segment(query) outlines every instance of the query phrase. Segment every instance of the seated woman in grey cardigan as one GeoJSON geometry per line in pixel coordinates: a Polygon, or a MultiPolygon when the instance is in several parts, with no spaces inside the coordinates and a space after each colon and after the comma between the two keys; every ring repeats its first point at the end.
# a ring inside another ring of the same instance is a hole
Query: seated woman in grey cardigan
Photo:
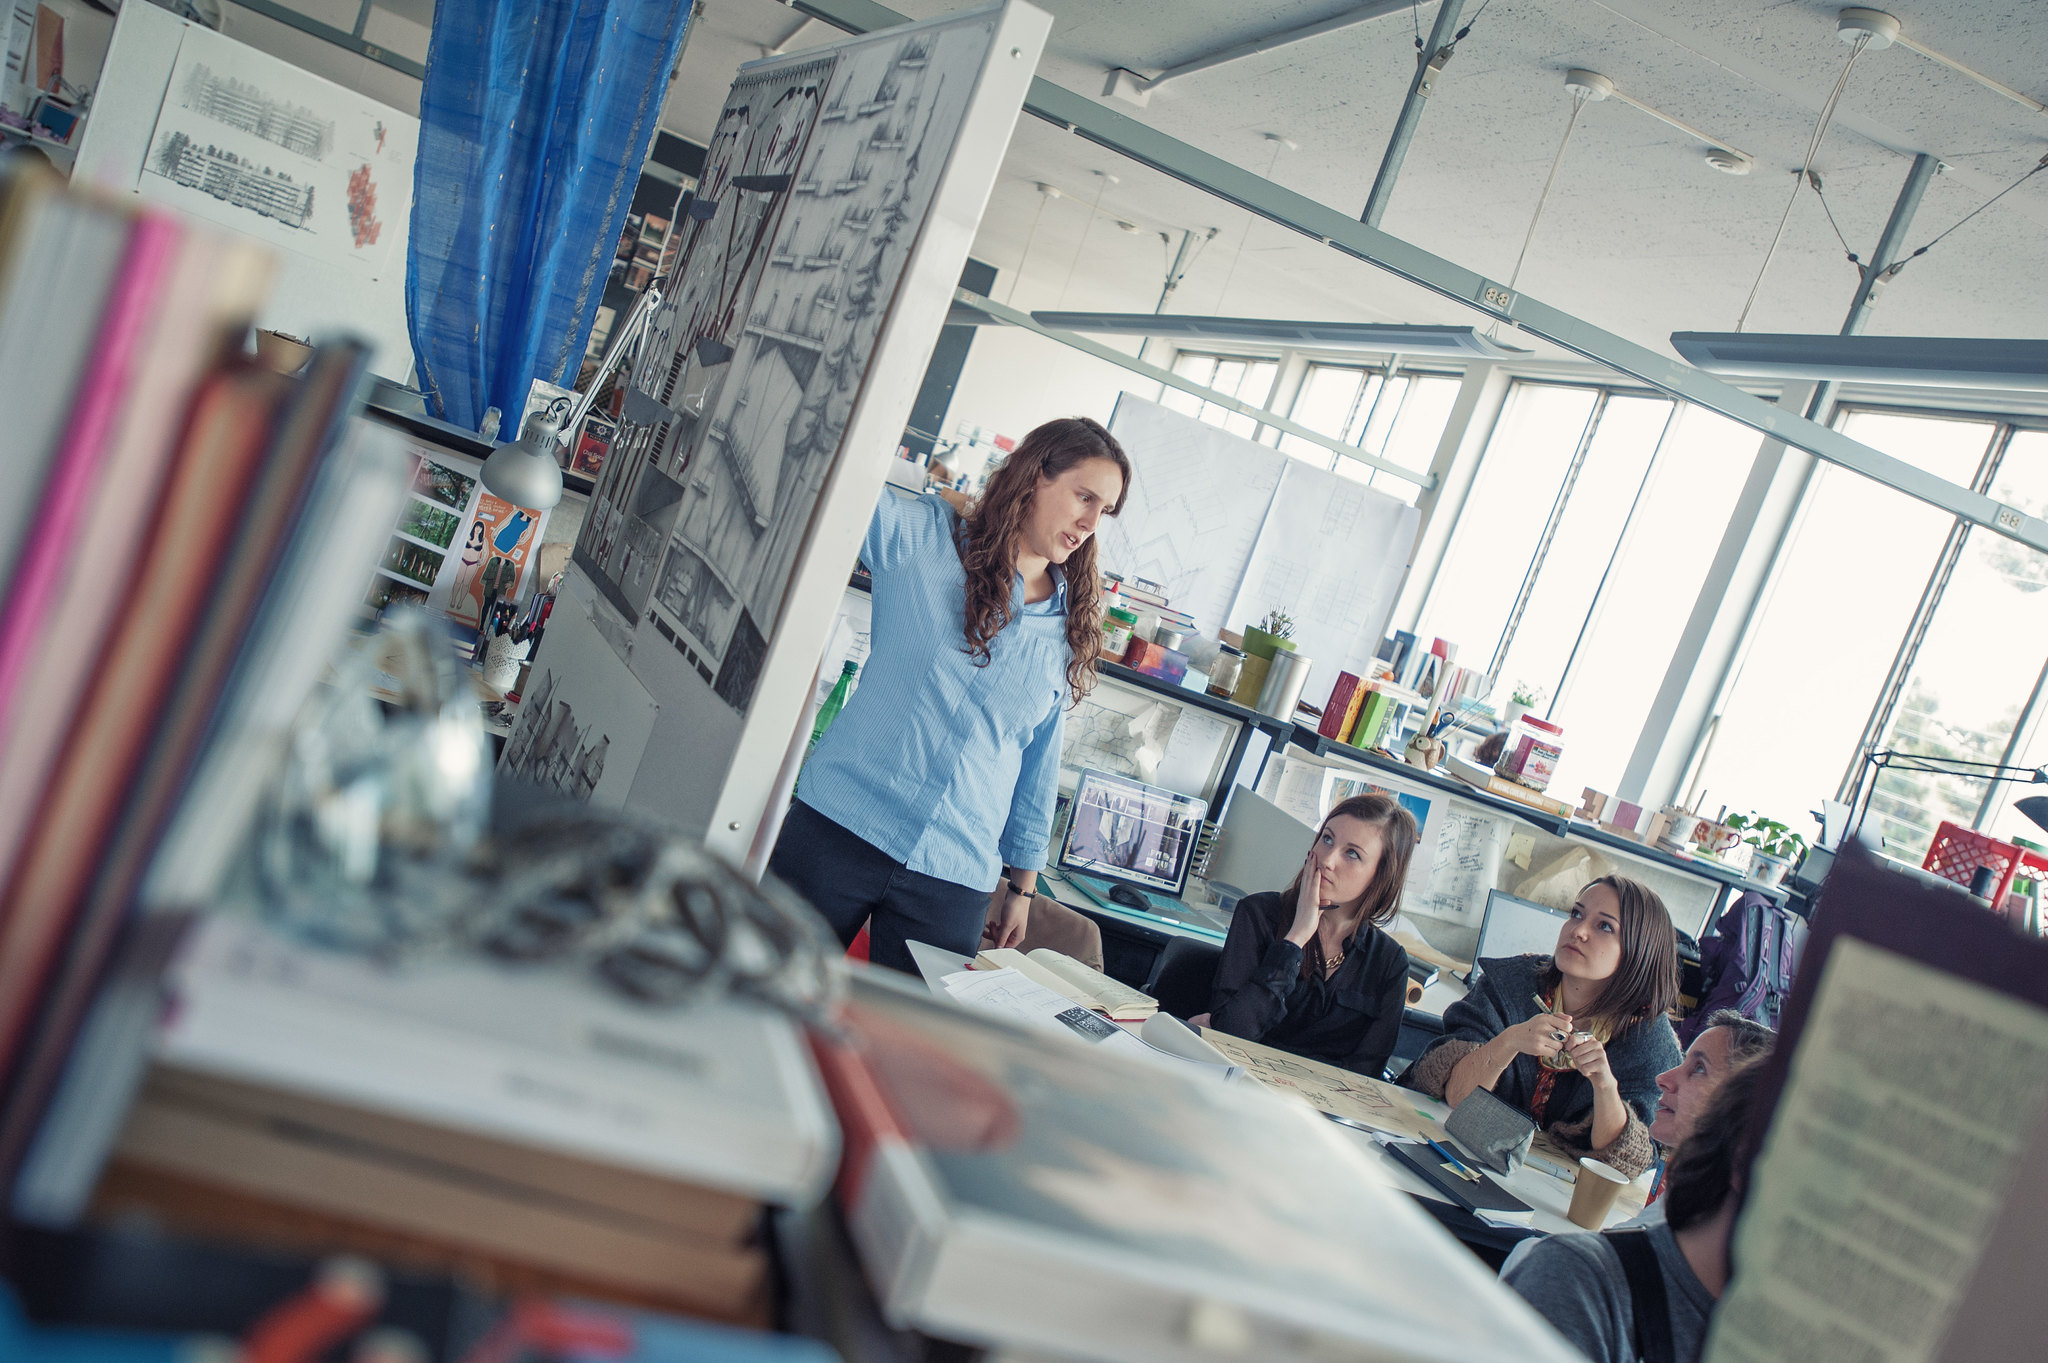
{"type": "Polygon", "coordinates": [[[1407,987],[1408,954],[1378,926],[1394,918],[1418,834],[1414,817],[1393,798],[1375,792],[1342,800],[1327,815],[1296,878],[1285,890],[1250,895],[1237,904],[1212,988],[1212,1011],[1193,1020],[1234,1035],[1380,1079],[1398,1038],[1407,987]]]}
{"type": "Polygon", "coordinates": [[[1666,1014],[1677,998],[1676,934],[1659,896],[1637,881],[1609,875],[1582,889],[1549,957],[1534,955],[1482,960],[1469,994],[1444,1012],[1444,1034],[1417,1059],[1405,1082],[1455,1106],[1479,1087],[1521,1110],[1568,1148],[1592,1155],[1631,1177],[1649,1167],[1656,1154],[1647,1128],[1659,1097],[1656,1076],[1677,1064],[1681,1054],[1666,1014]]]}

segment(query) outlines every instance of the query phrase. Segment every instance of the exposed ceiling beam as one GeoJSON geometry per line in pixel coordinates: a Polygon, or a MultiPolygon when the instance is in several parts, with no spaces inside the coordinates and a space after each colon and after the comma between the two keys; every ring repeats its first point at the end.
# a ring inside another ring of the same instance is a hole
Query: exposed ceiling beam
{"type": "Polygon", "coordinates": [[[983,324],[987,319],[1028,330],[1124,369],[1258,421],[1428,490],[1436,485],[1435,474],[1411,469],[1370,455],[1358,447],[1316,431],[1283,416],[1196,383],[1176,373],[1079,334],[1044,326],[1029,314],[958,287],[947,325],[983,324]],[[968,314],[978,312],[986,316],[978,319],[968,314]]]}
{"type": "Polygon", "coordinates": [[[1132,101],[1140,103],[1162,87],[1185,77],[1391,15],[1409,11],[1415,0],[1375,0],[1322,20],[1269,34],[1188,59],[1149,78],[1130,72],[1137,80],[1127,83],[1127,88],[1134,87],[1138,97],[1132,101]]]}
{"type": "Polygon", "coordinates": [[[1426,48],[1416,53],[1416,69],[1361,217],[1362,222],[1376,228],[1384,215],[1426,102],[1434,88],[1435,80],[1455,48],[1454,34],[1464,0],[1441,0],[1426,48]]]}
{"type": "MultiPolygon", "coordinates": [[[[1032,80],[1025,111],[1155,170],[1485,314],[1498,317],[1573,352],[1911,496],[2043,552],[2048,552],[2048,523],[1871,448],[1690,367],[1471,271],[1039,77],[1032,80]]],[[[851,32],[866,32],[910,21],[872,0],[791,0],[792,6],[851,32]]]]}

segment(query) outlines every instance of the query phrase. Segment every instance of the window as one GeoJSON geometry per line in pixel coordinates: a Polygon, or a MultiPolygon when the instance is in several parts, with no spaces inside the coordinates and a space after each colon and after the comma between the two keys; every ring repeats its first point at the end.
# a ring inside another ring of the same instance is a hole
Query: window
{"type": "MultiPolygon", "coordinates": [[[[1296,423],[1360,448],[1366,453],[1421,472],[1429,469],[1461,385],[1459,378],[1437,375],[1387,375],[1358,366],[1309,363],[1290,415],[1296,423]]],[[[1418,484],[1345,457],[1291,433],[1277,433],[1279,449],[1413,504],[1421,491],[1418,484]]]]}
{"type": "Polygon", "coordinates": [[[1565,726],[1564,750],[1552,785],[1573,798],[1585,785],[1613,792],[1621,783],[1762,442],[1757,432],[1705,409],[1682,404],[1671,419],[1564,680],[1548,716],[1565,726]]]}
{"type": "MultiPolygon", "coordinates": [[[[1858,744],[1955,522],[1947,514],[1838,466],[1817,467],[1731,689],[1721,709],[1696,784],[1710,810],[1725,803],[1738,812],[1756,810],[1805,834],[1812,826],[1806,812],[1839,791],[1846,771],[1859,759],[1858,744]]],[[[1960,485],[1971,484],[1992,431],[1992,423],[1853,409],[1838,417],[1836,425],[1851,437],[1960,485]]],[[[1902,845],[1899,853],[1916,858],[1920,854],[1902,845]]],[[[1900,787],[1894,799],[1914,800],[1900,787]]]]}
{"type": "MultiPolygon", "coordinates": [[[[1597,594],[1610,573],[1612,561],[1674,407],[1670,400],[1641,396],[1614,396],[1606,401],[1582,466],[1499,672],[1502,700],[1514,689],[1527,687],[1541,698],[1535,709],[1540,716],[1559,695],[1566,668],[1580,642],[1597,594]]],[[[1480,656],[1474,666],[1487,667],[1488,657],[1480,656]]]]}
{"type": "MultiPolygon", "coordinates": [[[[1882,747],[1934,757],[1986,763],[2004,763],[2016,722],[2041,669],[2044,638],[2048,638],[2048,558],[1981,527],[1968,531],[1914,658],[1882,747]]],[[[2005,807],[2016,791],[1981,780],[1889,769],[1877,783],[1864,824],[1903,857],[1922,858],[1940,821],[1974,825],[1990,794],[2001,837],[2016,833],[2040,842],[2039,827],[2005,807]]],[[[1993,498],[2032,509],[2048,499],[2048,478],[2043,477],[2048,435],[2032,431],[2009,434],[1990,488],[1993,498]]],[[[1989,423],[1954,422],[1952,437],[1958,444],[1983,446],[1992,433],[1989,423]]]]}
{"type": "Polygon", "coordinates": [[[1462,665],[1488,669],[1528,570],[1535,561],[1544,530],[1601,395],[1597,388],[1520,382],[1513,386],[1459,517],[1454,538],[1433,587],[1421,622],[1424,634],[1457,643],[1462,665]]]}
{"type": "MultiPolygon", "coordinates": [[[[1255,406],[1267,406],[1278,370],[1278,360],[1245,358],[1183,351],[1176,356],[1172,368],[1174,373],[1212,390],[1255,406]]],[[[1162,405],[1250,439],[1255,437],[1260,425],[1251,417],[1229,410],[1179,389],[1167,387],[1162,398],[1162,405]]]]}

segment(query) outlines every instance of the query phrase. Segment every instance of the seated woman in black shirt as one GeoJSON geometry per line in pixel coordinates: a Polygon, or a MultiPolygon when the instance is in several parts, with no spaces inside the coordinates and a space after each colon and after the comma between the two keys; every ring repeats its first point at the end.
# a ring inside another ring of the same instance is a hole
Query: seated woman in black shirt
{"type": "Polygon", "coordinates": [[[1287,890],[1250,895],[1238,903],[1215,977],[1207,1026],[1379,1079],[1398,1039],[1407,983],[1408,954],[1378,926],[1394,918],[1418,834],[1413,816],[1389,795],[1369,794],[1341,800],[1324,820],[1302,869],[1287,890]]]}

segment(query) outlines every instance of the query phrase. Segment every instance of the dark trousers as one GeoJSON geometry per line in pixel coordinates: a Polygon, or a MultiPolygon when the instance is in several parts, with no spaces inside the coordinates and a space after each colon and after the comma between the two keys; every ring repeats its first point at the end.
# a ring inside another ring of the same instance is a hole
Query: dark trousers
{"type": "Polygon", "coordinates": [[[869,961],[912,974],[919,973],[906,944],[911,939],[969,958],[978,952],[991,890],[969,887],[911,870],[876,847],[799,801],[791,805],[767,869],[811,903],[833,929],[842,945],[850,945],[864,923],[870,928],[869,961]]]}

